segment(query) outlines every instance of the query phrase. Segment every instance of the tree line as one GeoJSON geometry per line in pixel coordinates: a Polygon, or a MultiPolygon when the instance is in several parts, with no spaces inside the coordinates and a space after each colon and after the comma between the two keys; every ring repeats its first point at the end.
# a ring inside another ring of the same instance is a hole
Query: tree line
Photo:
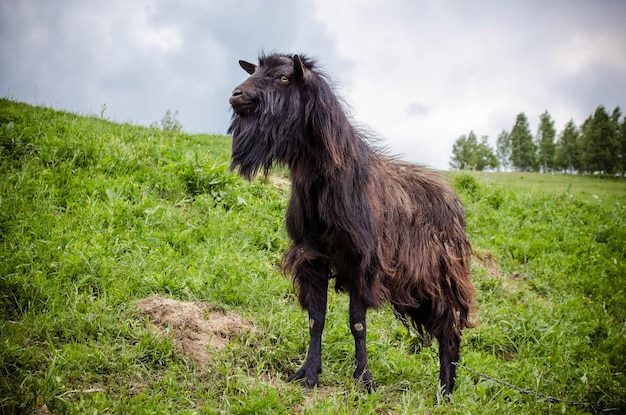
{"type": "Polygon", "coordinates": [[[452,169],[484,170],[489,169],[541,172],[560,172],[586,174],[626,175],[626,117],[622,117],[621,111],[618,105],[610,115],[603,106],[599,106],[579,127],[571,120],[566,123],[562,131],[557,134],[554,122],[547,110],[541,114],[537,131],[533,138],[527,117],[523,112],[517,115],[515,122],[510,131],[504,130],[497,137],[495,150],[489,145],[487,135],[479,140],[474,132],[459,137],[453,145],[450,165],[452,169]]]}

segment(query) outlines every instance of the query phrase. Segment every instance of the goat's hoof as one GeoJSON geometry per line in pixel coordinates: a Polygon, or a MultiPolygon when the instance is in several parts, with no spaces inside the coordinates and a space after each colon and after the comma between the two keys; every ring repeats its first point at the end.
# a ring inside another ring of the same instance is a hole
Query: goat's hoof
{"type": "Polygon", "coordinates": [[[372,393],[376,391],[377,387],[377,384],[371,380],[367,381],[362,381],[363,385],[368,393],[372,393]]]}
{"type": "Polygon", "coordinates": [[[309,366],[305,364],[294,374],[288,377],[287,382],[293,382],[299,380],[304,389],[305,393],[311,392],[318,384],[318,375],[321,371],[321,369],[309,367],[309,366]]]}
{"type": "Polygon", "coordinates": [[[355,380],[360,383],[364,386],[368,393],[371,393],[375,391],[377,387],[376,383],[372,380],[372,376],[370,371],[368,370],[364,370],[363,372],[359,374],[359,373],[355,371],[354,376],[355,380]]]}

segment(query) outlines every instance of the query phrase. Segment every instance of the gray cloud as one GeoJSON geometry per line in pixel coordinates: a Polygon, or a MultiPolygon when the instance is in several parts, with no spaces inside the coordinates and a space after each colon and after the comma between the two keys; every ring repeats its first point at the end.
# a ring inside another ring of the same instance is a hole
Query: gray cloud
{"type": "Polygon", "coordinates": [[[445,169],[454,139],[473,130],[494,140],[503,128],[510,129],[518,112],[526,111],[533,129],[541,112],[549,110],[559,128],[572,117],[579,123],[600,104],[612,109],[616,105],[626,106],[626,34],[622,25],[626,18],[626,4],[619,0],[605,0],[599,3],[580,0],[544,2],[530,0],[504,3],[454,1],[450,2],[394,0],[388,2],[319,0],[296,2],[249,0],[236,1],[113,0],[108,2],[69,0],[4,0],[0,6],[0,95],[83,113],[98,114],[103,103],[114,120],[147,124],[159,120],[168,109],[179,111],[179,119],[189,132],[224,132],[229,122],[228,98],[233,87],[247,76],[237,65],[237,59],[254,60],[260,51],[301,52],[318,57],[352,110],[355,119],[377,131],[391,150],[408,159],[445,169]]]}
{"type": "Polygon", "coordinates": [[[1,25],[0,52],[4,58],[0,67],[0,93],[30,102],[48,104],[78,112],[95,113],[103,103],[114,119],[146,124],[158,120],[169,109],[178,111],[181,122],[190,131],[224,132],[228,124],[228,98],[233,87],[244,79],[245,74],[237,65],[237,59],[255,60],[260,51],[298,51],[301,47],[332,61],[341,62],[323,25],[315,20],[311,4],[307,2],[256,1],[244,2],[130,2],[24,1],[10,0],[0,5],[1,25]]]}

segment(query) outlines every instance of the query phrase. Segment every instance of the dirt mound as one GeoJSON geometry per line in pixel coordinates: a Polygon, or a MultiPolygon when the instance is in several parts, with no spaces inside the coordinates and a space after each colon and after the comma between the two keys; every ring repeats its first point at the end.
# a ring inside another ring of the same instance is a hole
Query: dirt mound
{"type": "Polygon", "coordinates": [[[487,270],[492,277],[496,278],[500,277],[500,273],[498,265],[495,259],[491,253],[482,251],[474,251],[472,257],[472,262],[478,266],[487,270]]]}
{"type": "Polygon", "coordinates": [[[160,334],[173,334],[178,347],[188,356],[200,365],[205,365],[211,362],[210,352],[220,350],[243,331],[253,332],[254,328],[251,323],[243,320],[241,316],[231,311],[225,312],[207,304],[199,302],[183,302],[158,296],[153,296],[138,301],[137,306],[150,320],[157,328],[160,334]]]}

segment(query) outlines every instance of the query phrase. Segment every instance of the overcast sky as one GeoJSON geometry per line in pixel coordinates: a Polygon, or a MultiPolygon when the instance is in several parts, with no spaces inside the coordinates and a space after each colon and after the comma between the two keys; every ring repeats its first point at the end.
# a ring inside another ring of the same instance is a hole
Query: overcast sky
{"type": "Polygon", "coordinates": [[[96,116],[106,105],[105,116],[115,121],[147,125],[161,119],[167,110],[178,111],[178,118],[187,132],[225,133],[230,119],[228,99],[233,88],[247,76],[237,63],[238,58],[254,62],[259,52],[303,53],[316,57],[338,87],[339,93],[350,106],[353,117],[379,134],[390,151],[408,160],[443,169],[448,167],[453,141],[472,130],[479,136],[488,135],[492,144],[502,129],[510,130],[518,113],[525,112],[535,135],[540,113],[549,110],[559,132],[570,118],[579,124],[601,104],[611,111],[618,105],[626,112],[626,0],[483,1],[339,0],[278,1],[218,0],[1,0],[0,5],[0,96],[96,116]]]}

